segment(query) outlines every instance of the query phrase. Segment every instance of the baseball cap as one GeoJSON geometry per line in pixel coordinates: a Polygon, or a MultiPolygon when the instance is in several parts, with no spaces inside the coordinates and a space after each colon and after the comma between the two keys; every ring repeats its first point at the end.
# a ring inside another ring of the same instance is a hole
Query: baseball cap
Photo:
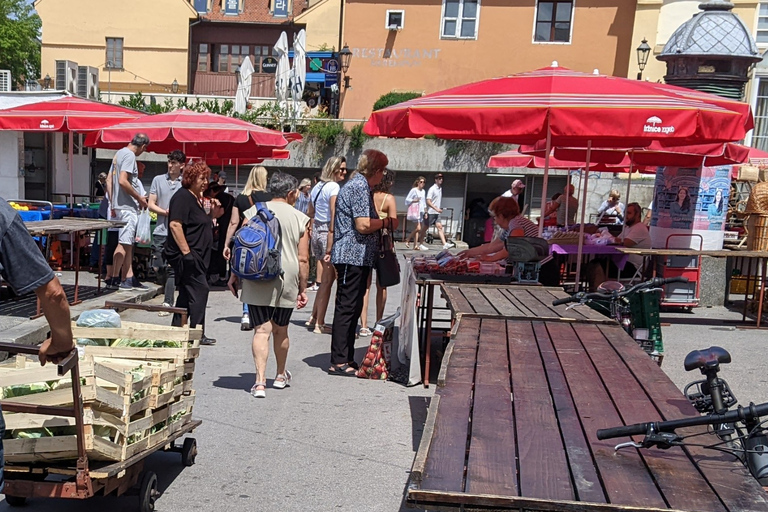
{"type": "Polygon", "coordinates": [[[227,179],[227,175],[225,171],[220,171],[218,174],[219,179],[227,179]]]}
{"type": "Polygon", "coordinates": [[[438,173],[435,177],[435,179],[444,178],[443,174],[442,173],[438,173]]]}
{"type": "Polygon", "coordinates": [[[525,184],[519,179],[517,179],[513,181],[511,185],[511,188],[525,188],[525,184]]]}

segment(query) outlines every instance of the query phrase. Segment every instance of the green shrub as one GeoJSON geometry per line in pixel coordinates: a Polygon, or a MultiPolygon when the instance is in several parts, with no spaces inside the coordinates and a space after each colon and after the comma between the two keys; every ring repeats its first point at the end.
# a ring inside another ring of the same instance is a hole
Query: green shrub
{"type": "Polygon", "coordinates": [[[364,123],[359,123],[352,128],[349,133],[350,139],[350,148],[355,149],[361,149],[363,146],[366,140],[371,138],[363,132],[364,123]]]}
{"type": "Polygon", "coordinates": [[[345,131],[342,122],[334,120],[325,121],[321,120],[310,120],[304,127],[303,131],[307,136],[316,138],[322,142],[325,146],[334,146],[338,136],[346,132],[345,131]]]}
{"type": "Polygon", "coordinates": [[[375,111],[406,101],[417,98],[422,96],[422,93],[416,92],[391,92],[381,96],[373,105],[373,110],[375,111]]]}

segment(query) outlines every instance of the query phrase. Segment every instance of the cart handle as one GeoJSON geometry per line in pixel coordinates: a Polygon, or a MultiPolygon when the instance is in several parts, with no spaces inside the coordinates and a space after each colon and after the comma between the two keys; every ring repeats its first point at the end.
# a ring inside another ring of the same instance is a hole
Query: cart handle
{"type": "MultiPolygon", "coordinates": [[[[0,351],[8,352],[12,354],[26,354],[38,356],[39,354],[39,347],[28,346],[11,343],[4,343],[0,342],[0,351]]],[[[76,365],[78,360],[76,349],[73,349],[71,353],[64,359],[58,363],[57,367],[59,376],[63,376],[72,369],[72,367],[76,365]]]]}

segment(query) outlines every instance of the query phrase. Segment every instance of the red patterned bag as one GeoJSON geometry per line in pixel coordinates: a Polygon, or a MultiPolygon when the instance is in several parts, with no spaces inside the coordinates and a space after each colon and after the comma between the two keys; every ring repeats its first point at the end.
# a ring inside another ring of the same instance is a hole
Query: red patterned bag
{"type": "Polygon", "coordinates": [[[389,375],[392,335],[392,327],[385,327],[380,324],[376,324],[368,350],[357,373],[358,378],[381,380],[386,380],[389,375]]]}

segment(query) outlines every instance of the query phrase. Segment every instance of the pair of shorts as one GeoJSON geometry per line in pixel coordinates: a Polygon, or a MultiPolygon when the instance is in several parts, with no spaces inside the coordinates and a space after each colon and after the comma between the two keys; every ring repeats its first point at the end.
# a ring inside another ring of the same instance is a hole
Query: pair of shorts
{"type": "Polygon", "coordinates": [[[293,308],[285,308],[265,306],[248,305],[249,316],[251,325],[255,328],[272,320],[277,325],[283,327],[289,324],[293,312],[293,308]]]}
{"type": "Polygon", "coordinates": [[[327,237],[330,226],[330,222],[314,222],[313,224],[311,236],[311,253],[318,261],[322,261],[327,251],[327,237]]]}
{"type": "Polygon", "coordinates": [[[440,215],[438,214],[427,214],[426,217],[426,221],[427,227],[430,227],[434,225],[439,222],[440,215]]]}
{"type": "Polygon", "coordinates": [[[127,223],[119,229],[119,243],[123,245],[134,245],[137,227],[138,217],[138,212],[131,210],[116,210],[116,220],[127,223]]]}

